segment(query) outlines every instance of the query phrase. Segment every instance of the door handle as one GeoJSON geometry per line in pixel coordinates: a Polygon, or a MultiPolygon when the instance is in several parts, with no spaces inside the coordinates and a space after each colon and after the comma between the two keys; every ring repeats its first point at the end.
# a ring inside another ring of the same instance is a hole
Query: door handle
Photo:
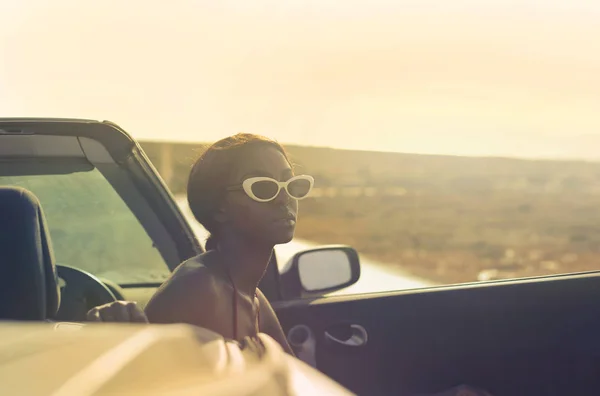
{"type": "Polygon", "coordinates": [[[325,339],[333,343],[348,347],[362,347],[367,343],[368,339],[368,334],[366,330],[363,326],[355,324],[350,325],[351,335],[348,339],[342,340],[332,335],[327,331],[325,331],[325,339]]]}

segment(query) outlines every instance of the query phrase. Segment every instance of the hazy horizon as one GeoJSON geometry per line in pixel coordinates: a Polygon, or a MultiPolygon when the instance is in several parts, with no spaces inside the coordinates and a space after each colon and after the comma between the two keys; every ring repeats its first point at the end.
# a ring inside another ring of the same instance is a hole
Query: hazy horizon
{"type": "MultiPolygon", "coordinates": [[[[315,149],[326,149],[341,150],[355,152],[380,153],[388,153],[421,156],[419,155],[429,156],[469,158],[494,159],[520,160],[531,161],[548,161],[571,162],[584,162],[595,163],[600,162],[600,155],[583,156],[571,157],[567,155],[549,156],[534,156],[518,155],[514,154],[510,155],[470,154],[455,154],[428,152],[413,152],[398,150],[372,149],[348,148],[318,145],[295,143],[289,143],[278,141],[285,147],[291,146],[295,147],[315,149]]],[[[152,139],[140,138],[139,142],[143,143],[160,144],[207,145],[214,141],[196,141],[172,140],[152,139]]]]}
{"type": "Polygon", "coordinates": [[[156,1],[107,1],[96,4],[64,0],[19,2],[0,1],[0,117],[57,117],[106,119],[116,122],[138,139],[164,141],[205,142],[243,131],[267,135],[284,143],[323,147],[430,154],[535,158],[600,159],[595,149],[600,143],[600,23],[600,4],[590,0],[564,1],[459,1],[449,4],[443,0],[347,2],[278,0],[248,3],[241,1],[178,1],[177,5],[156,1]]]}

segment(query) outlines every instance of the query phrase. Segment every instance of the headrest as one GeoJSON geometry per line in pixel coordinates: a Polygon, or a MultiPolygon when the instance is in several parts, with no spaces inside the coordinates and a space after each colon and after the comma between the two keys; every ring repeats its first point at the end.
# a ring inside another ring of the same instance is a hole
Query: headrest
{"type": "Polygon", "coordinates": [[[22,188],[12,187],[0,187],[0,319],[23,320],[42,320],[53,317],[57,312],[60,302],[60,293],[49,233],[39,200],[33,193],[22,188]]]}

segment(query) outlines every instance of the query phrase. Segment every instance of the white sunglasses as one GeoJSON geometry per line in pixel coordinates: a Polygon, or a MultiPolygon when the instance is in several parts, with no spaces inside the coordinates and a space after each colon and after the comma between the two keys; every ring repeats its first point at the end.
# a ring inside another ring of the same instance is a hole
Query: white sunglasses
{"type": "Polygon", "coordinates": [[[306,198],[312,189],[314,184],[314,177],[306,175],[299,175],[292,178],[285,182],[281,182],[269,177],[252,177],[244,180],[241,186],[234,186],[226,188],[229,191],[239,190],[241,189],[252,199],[258,202],[268,202],[274,200],[279,194],[282,187],[290,197],[294,199],[299,200],[306,198]]]}

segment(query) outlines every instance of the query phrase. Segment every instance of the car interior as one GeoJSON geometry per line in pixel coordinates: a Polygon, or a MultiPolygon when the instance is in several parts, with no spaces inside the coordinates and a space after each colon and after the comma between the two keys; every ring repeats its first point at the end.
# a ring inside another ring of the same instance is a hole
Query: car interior
{"type": "Polygon", "coordinates": [[[84,321],[89,306],[94,306],[116,300],[115,296],[103,283],[87,272],[72,267],[56,265],[51,240],[44,214],[38,198],[31,192],[25,189],[16,187],[0,187],[0,258],[3,284],[1,289],[0,320],[21,320],[84,321]]]}

